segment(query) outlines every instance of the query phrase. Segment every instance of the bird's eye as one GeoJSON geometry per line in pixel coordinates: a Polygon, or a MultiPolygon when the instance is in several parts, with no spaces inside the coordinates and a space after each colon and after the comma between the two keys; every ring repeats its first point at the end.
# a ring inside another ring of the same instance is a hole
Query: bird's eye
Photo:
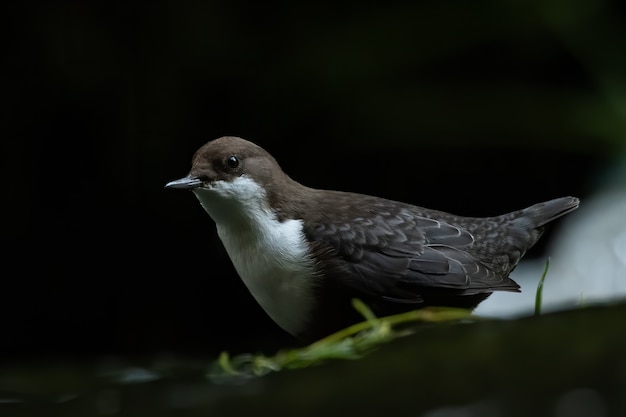
{"type": "Polygon", "coordinates": [[[230,168],[236,168],[239,166],[240,162],[237,156],[233,155],[232,155],[230,156],[229,156],[226,162],[227,162],[227,166],[230,168]]]}

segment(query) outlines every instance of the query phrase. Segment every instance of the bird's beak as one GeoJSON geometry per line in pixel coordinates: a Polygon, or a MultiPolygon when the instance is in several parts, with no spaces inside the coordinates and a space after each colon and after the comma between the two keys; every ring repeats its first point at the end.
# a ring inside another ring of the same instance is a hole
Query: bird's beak
{"type": "Polygon", "coordinates": [[[165,185],[165,188],[191,190],[195,188],[199,187],[203,185],[203,181],[195,176],[186,176],[186,177],[176,180],[169,182],[165,185]]]}

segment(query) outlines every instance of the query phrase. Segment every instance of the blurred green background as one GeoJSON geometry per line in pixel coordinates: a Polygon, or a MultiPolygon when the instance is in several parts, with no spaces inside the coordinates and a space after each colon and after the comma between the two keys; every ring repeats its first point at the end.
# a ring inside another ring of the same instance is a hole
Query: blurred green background
{"type": "MultiPolygon", "coordinates": [[[[223,135],[242,136],[268,149],[293,178],[311,186],[364,192],[464,215],[494,215],[562,195],[590,196],[601,183],[602,173],[626,148],[626,33],[624,5],[616,1],[437,1],[361,3],[199,1],[174,2],[4,2],[0,19],[5,32],[2,93],[3,259],[3,349],[8,355],[194,353],[214,354],[220,351],[269,351],[294,342],[263,314],[234,272],[210,221],[191,194],[163,190],[165,182],[185,176],[193,152],[205,142],[223,135]]],[[[543,254],[543,242],[528,257],[543,254]]]]}

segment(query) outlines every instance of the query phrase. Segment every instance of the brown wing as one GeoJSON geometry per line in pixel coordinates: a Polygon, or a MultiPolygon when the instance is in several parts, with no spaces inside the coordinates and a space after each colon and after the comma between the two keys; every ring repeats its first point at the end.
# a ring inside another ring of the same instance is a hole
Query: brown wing
{"type": "Polygon", "coordinates": [[[516,291],[519,287],[510,279],[498,275],[472,255],[474,237],[465,229],[445,222],[418,216],[406,210],[395,214],[377,215],[366,218],[355,218],[341,222],[316,222],[314,227],[305,228],[305,233],[321,254],[326,253],[327,263],[332,264],[333,278],[341,281],[346,285],[366,294],[400,302],[422,302],[421,294],[424,290],[437,289],[448,289],[458,295],[469,295],[500,290],[516,291]]]}

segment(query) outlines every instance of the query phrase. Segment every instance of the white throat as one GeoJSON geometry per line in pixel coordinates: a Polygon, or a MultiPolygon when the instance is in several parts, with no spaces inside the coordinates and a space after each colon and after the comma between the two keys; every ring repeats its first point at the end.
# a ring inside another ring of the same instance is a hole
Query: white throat
{"type": "Polygon", "coordinates": [[[256,300],[274,321],[291,334],[298,334],[304,329],[313,305],[313,288],[316,280],[315,265],[308,253],[308,247],[303,234],[303,224],[301,220],[293,220],[279,221],[268,205],[265,190],[250,177],[242,176],[230,182],[220,181],[214,183],[211,189],[195,189],[194,192],[203,207],[216,223],[218,234],[237,272],[256,300]]]}

